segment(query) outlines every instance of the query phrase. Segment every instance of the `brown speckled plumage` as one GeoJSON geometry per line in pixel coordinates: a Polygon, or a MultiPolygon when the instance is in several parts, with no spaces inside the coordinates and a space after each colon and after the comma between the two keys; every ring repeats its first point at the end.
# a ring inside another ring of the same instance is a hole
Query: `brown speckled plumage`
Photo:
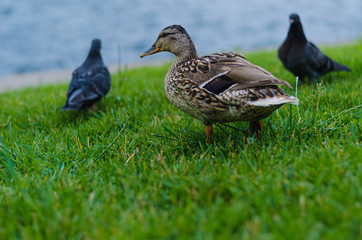
{"type": "MultiPolygon", "coordinates": [[[[298,103],[298,99],[288,95],[275,85],[284,85],[290,87],[289,83],[277,78],[264,69],[251,63],[243,56],[237,53],[217,53],[202,57],[198,57],[193,42],[185,30],[180,25],[172,25],[162,30],[154,45],[147,51],[141,55],[141,57],[153,54],[161,51],[168,51],[176,55],[176,59],[169,69],[165,79],[165,88],[166,94],[171,103],[181,110],[193,117],[199,119],[207,126],[207,138],[209,142],[212,137],[212,123],[221,122],[244,121],[257,122],[264,118],[268,117],[274,111],[285,103],[298,103]]],[[[261,124],[257,124],[255,129],[261,128],[261,124]]]]}

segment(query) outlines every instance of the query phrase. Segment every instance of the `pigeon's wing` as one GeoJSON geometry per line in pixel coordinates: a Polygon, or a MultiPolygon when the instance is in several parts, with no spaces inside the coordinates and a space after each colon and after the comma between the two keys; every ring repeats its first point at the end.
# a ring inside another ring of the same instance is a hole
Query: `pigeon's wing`
{"type": "Polygon", "coordinates": [[[111,81],[110,74],[108,70],[105,66],[101,65],[100,66],[96,66],[91,69],[91,70],[86,72],[82,74],[82,78],[80,79],[80,83],[84,92],[85,96],[90,96],[94,94],[98,95],[100,98],[105,96],[108,92],[110,88],[111,81]]]}
{"type": "Polygon", "coordinates": [[[63,110],[75,109],[79,109],[85,106],[89,105],[93,102],[98,100],[103,97],[107,94],[110,88],[110,75],[108,69],[104,66],[97,66],[89,70],[79,68],[73,72],[72,80],[68,89],[66,105],[64,106],[63,110]]]}
{"type": "Polygon", "coordinates": [[[290,51],[292,47],[292,44],[290,42],[286,41],[284,41],[282,45],[279,47],[277,55],[280,60],[281,60],[283,64],[288,62],[288,56],[290,51]]]}
{"type": "Polygon", "coordinates": [[[305,53],[306,61],[311,69],[312,69],[322,75],[328,72],[333,70],[333,61],[327,56],[316,46],[312,43],[308,42],[305,47],[305,53]]]}
{"type": "Polygon", "coordinates": [[[319,75],[323,75],[331,71],[351,71],[348,67],[336,62],[327,56],[321,51],[312,43],[309,42],[305,49],[308,59],[307,59],[310,64],[310,67],[317,72],[318,72],[319,75]]]}
{"type": "Polygon", "coordinates": [[[81,70],[81,68],[77,68],[72,74],[72,78],[68,88],[67,94],[67,98],[69,98],[72,93],[76,90],[81,88],[80,82],[79,81],[81,70]]]}

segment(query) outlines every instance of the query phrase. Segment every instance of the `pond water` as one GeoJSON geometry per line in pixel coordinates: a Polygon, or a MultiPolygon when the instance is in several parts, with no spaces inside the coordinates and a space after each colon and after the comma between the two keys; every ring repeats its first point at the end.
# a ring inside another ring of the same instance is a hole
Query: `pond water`
{"type": "Polygon", "coordinates": [[[103,43],[102,53],[105,64],[114,65],[118,63],[120,54],[121,64],[131,64],[164,59],[171,59],[172,55],[168,53],[162,53],[141,60],[138,56],[152,45],[161,29],[171,24],[180,24],[185,28],[193,39],[200,55],[221,51],[231,51],[237,49],[243,51],[278,47],[285,38],[289,25],[288,17],[291,12],[298,12],[301,18],[307,38],[317,44],[335,43],[355,40],[362,37],[362,0],[356,0],[276,0],[272,1],[266,0],[245,1],[241,0],[212,0],[206,1],[184,0],[151,0],[147,1],[135,0],[107,0],[103,1],[89,0],[0,0],[0,76],[36,71],[56,69],[74,69],[82,63],[86,56],[93,38],[101,38],[103,43]]]}

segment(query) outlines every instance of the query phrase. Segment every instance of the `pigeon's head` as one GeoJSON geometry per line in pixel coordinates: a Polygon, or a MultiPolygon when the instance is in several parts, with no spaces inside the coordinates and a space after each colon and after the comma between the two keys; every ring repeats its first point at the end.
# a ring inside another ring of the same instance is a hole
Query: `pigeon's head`
{"type": "Polygon", "coordinates": [[[298,14],[294,13],[292,13],[291,15],[290,13],[289,20],[290,18],[290,23],[300,22],[300,18],[298,14]]]}
{"type": "Polygon", "coordinates": [[[91,49],[96,50],[98,50],[98,52],[101,48],[101,40],[99,39],[93,39],[91,47],[91,49]]]}
{"type": "Polygon", "coordinates": [[[146,51],[140,56],[141,58],[145,56],[151,55],[158,52],[165,51],[171,52],[177,56],[184,54],[184,52],[191,49],[192,52],[196,53],[196,51],[193,42],[190,37],[186,31],[182,26],[178,25],[172,25],[163,29],[159,34],[157,39],[150,49],[146,51]]]}
{"type": "Polygon", "coordinates": [[[92,42],[87,59],[89,58],[92,59],[101,59],[100,48],[101,50],[101,40],[99,39],[94,39],[92,42]]]}

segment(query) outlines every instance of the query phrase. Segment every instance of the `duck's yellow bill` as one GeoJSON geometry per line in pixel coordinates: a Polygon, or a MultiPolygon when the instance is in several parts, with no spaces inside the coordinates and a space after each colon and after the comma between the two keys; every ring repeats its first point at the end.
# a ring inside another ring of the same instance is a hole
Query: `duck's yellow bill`
{"type": "Polygon", "coordinates": [[[140,55],[141,59],[142,58],[146,56],[151,55],[160,51],[160,48],[157,48],[153,46],[152,47],[140,55]]]}

